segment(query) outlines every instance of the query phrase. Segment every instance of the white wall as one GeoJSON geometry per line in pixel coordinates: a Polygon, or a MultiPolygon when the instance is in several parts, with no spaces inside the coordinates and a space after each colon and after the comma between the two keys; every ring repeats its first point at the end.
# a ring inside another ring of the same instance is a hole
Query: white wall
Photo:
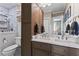
{"type": "Polygon", "coordinates": [[[50,12],[48,13],[44,13],[44,22],[45,32],[50,34],[50,36],[52,32],[51,25],[51,21],[52,17],[51,19],[51,13],[50,12]]]}
{"type": "Polygon", "coordinates": [[[17,19],[17,8],[15,7],[9,10],[9,17],[11,28],[12,26],[14,30],[17,34],[17,36],[21,36],[21,22],[18,22],[17,19]]]}
{"type": "MultiPolygon", "coordinates": [[[[0,6],[0,21],[6,21],[7,17],[5,17],[9,15],[8,14],[9,10],[5,8],[0,6]]],[[[7,22],[3,24],[0,23],[0,32],[3,31],[7,31],[8,26],[9,27],[7,22]],[[5,28],[7,29],[4,29],[5,28]]]]}
{"type": "Polygon", "coordinates": [[[18,31],[18,36],[22,37],[21,36],[21,5],[20,3],[17,7],[17,16],[19,16],[17,19],[18,31]]]}
{"type": "Polygon", "coordinates": [[[18,22],[18,36],[22,37],[21,36],[21,22],[18,22]]]}
{"type": "Polygon", "coordinates": [[[0,7],[0,14],[7,15],[8,15],[9,10],[3,7],[0,7]]]}
{"type": "Polygon", "coordinates": [[[14,28],[13,29],[16,33],[17,31],[17,20],[16,15],[17,17],[16,11],[16,7],[15,7],[9,10],[9,17],[8,17],[10,22],[10,26],[14,28]]]}

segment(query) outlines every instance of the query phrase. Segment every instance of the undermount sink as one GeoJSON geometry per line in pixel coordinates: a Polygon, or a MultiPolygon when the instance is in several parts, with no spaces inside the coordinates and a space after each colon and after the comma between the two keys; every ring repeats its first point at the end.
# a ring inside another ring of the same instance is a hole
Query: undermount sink
{"type": "Polygon", "coordinates": [[[77,42],[75,37],[74,39],[73,37],[71,38],[64,37],[62,40],[62,38],[58,39],[55,39],[55,41],[59,41],[66,42],[72,42],[76,43],[77,42]]]}
{"type": "Polygon", "coordinates": [[[32,39],[44,39],[49,40],[49,37],[47,36],[39,35],[36,35],[32,36],[32,39]]]}
{"type": "Polygon", "coordinates": [[[53,41],[58,42],[70,42],[75,43],[79,43],[79,39],[77,35],[77,37],[75,36],[70,36],[72,35],[66,36],[62,36],[64,37],[57,35],[52,36],[48,37],[45,37],[41,35],[37,35],[33,36],[33,39],[44,40],[51,40],[51,42],[55,42],[53,41]]]}

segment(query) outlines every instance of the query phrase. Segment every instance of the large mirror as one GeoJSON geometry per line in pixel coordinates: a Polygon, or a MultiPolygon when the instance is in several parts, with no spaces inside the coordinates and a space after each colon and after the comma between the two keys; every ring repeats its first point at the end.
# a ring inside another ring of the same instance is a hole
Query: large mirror
{"type": "MultiPolygon", "coordinates": [[[[77,15],[79,15],[79,10],[77,9],[73,9],[76,7],[77,7],[78,4],[73,4],[59,3],[55,4],[57,3],[43,4],[45,3],[41,4],[43,3],[34,3],[36,4],[32,4],[32,35],[40,34],[45,32],[46,33],[50,34],[63,35],[68,33],[66,32],[70,33],[75,30],[71,30],[71,25],[70,25],[70,29],[66,29],[68,24],[72,24],[70,23],[75,22],[71,20],[75,19],[73,17],[77,15]],[[74,10],[73,14],[72,11],[72,10],[74,10]]],[[[78,23],[79,25],[79,19],[76,19],[76,20],[78,23]]]]}
{"type": "MultiPolygon", "coordinates": [[[[52,9],[49,10],[52,10],[48,12],[47,10],[53,5],[54,4],[50,4],[51,6],[49,7],[48,5],[48,8],[40,6],[43,4],[32,4],[32,35],[40,34],[46,32],[44,33],[52,34],[56,34],[61,35],[63,31],[63,11],[59,12],[58,10],[56,11],[54,10],[53,12],[52,9]],[[44,9],[45,8],[47,9],[44,9]]],[[[65,5],[63,4],[56,4],[59,5],[65,5]]],[[[55,10],[57,8],[56,6],[55,10]]]]}
{"type": "Polygon", "coordinates": [[[43,11],[39,6],[39,5],[35,3],[33,4],[32,5],[32,35],[35,35],[40,34],[44,32],[43,19],[44,21],[43,16],[43,11]]]}

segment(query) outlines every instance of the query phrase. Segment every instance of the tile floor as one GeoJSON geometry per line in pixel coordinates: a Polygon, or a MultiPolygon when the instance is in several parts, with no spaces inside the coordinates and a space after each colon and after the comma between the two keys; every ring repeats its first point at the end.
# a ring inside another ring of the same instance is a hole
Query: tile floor
{"type": "Polygon", "coordinates": [[[16,51],[15,52],[14,56],[21,56],[21,47],[17,47],[16,51]]]}

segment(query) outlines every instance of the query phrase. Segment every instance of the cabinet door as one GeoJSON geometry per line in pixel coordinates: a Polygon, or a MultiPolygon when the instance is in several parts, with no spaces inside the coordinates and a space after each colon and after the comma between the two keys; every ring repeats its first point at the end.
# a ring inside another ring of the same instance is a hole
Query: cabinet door
{"type": "Polygon", "coordinates": [[[67,53],[71,56],[79,56],[79,49],[73,48],[69,48],[69,53],[67,53]]]}
{"type": "Polygon", "coordinates": [[[63,56],[68,55],[68,48],[63,46],[53,45],[52,48],[52,55],[58,55],[63,56]]]}
{"type": "Polygon", "coordinates": [[[32,48],[32,56],[49,56],[49,51],[46,51],[42,49],[38,48],[32,48]]]}
{"type": "Polygon", "coordinates": [[[35,56],[49,56],[51,53],[51,45],[46,43],[36,42],[32,42],[32,55],[35,56]]]}
{"type": "Polygon", "coordinates": [[[51,56],[64,56],[64,55],[57,53],[53,52],[52,51],[51,56]]]}

